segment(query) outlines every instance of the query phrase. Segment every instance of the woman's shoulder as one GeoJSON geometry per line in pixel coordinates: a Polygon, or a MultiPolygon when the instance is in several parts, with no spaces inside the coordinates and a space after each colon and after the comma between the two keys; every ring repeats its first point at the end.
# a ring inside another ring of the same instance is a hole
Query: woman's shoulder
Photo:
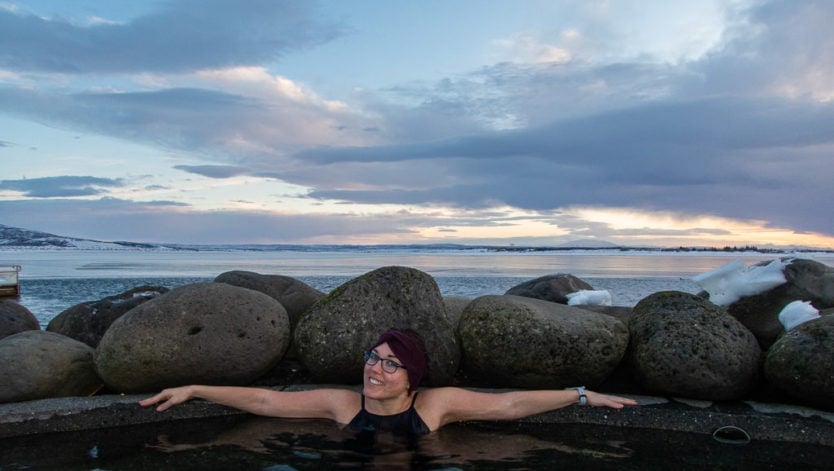
{"type": "Polygon", "coordinates": [[[467,389],[456,387],[437,387],[435,388],[425,388],[418,390],[415,402],[415,407],[424,410],[440,410],[460,407],[460,403],[472,400],[477,393],[467,389]]]}
{"type": "Polygon", "coordinates": [[[414,406],[416,410],[430,430],[435,430],[446,424],[459,420],[460,412],[474,405],[473,394],[478,394],[470,390],[456,387],[438,387],[436,388],[425,388],[418,391],[414,406]]]}

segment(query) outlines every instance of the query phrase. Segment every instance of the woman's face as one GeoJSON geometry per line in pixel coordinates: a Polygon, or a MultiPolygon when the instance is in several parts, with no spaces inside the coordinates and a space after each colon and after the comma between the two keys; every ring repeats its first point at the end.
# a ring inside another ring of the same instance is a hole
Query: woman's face
{"type": "Polygon", "coordinates": [[[380,399],[389,398],[404,394],[407,395],[409,387],[408,375],[404,368],[397,368],[395,372],[391,373],[384,371],[382,365],[385,360],[392,360],[398,363],[401,363],[390,348],[387,343],[383,343],[370,351],[378,356],[381,360],[372,365],[365,363],[364,370],[364,395],[369,398],[380,399]]]}

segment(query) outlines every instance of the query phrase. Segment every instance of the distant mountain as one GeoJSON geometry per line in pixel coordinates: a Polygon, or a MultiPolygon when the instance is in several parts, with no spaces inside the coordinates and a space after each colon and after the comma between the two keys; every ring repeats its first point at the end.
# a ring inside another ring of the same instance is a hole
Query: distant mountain
{"type": "Polygon", "coordinates": [[[61,236],[53,234],[8,226],[0,224],[0,248],[6,247],[35,248],[68,248],[91,249],[150,249],[163,248],[156,245],[121,241],[111,242],[106,242],[94,240],[61,236]]]}
{"type": "Polygon", "coordinates": [[[557,246],[559,248],[574,248],[578,249],[583,248],[592,248],[596,249],[605,248],[618,248],[622,246],[607,241],[596,239],[581,239],[564,243],[557,246]]]}
{"type": "Polygon", "coordinates": [[[671,248],[624,246],[597,239],[581,239],[553,246],[517,246],[512,244],[504,246],[450,244],[446,243],[430,244],[362,245],[259,244],[212,244],[206,245],[173,243],[155,244],[119,241],[108,242],[63,236],[37,231],[13,227],[0,224],[0,248],[41,249],[57,248],[99,250],[228,251],[301,251],[305,252],[336,251],[414,251],[418,252],[433,251],[529,252],[552,252],[582,250],[604,252],[608,251],[651,252],[757,252],[762,253],[825,252],[830,253],[834,250],[793,248],[786,249],[770,248],[758,248],[754,246],[714,248],[706,247],[677,247],[671,248]]]}

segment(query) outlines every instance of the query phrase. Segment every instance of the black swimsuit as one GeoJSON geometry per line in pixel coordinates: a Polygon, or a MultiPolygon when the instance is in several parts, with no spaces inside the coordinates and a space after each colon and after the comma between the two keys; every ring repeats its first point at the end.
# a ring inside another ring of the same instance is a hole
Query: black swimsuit
{"type": "Polygon", "coordinates": [[[378,415],[368,412],[365,408],[365,398],[363,394],[362,399],[362,404],[361,409],[348,425],[352,429],[356,431],[368,431],[385,430],[390,431],[396,434],[409,435],[423,435],[430,432],[428,427],[414,408],[414,403],[416,399],[417,393],[415,393],[410,406],[407,410],[397,414],[389,415],[378,415]]]}

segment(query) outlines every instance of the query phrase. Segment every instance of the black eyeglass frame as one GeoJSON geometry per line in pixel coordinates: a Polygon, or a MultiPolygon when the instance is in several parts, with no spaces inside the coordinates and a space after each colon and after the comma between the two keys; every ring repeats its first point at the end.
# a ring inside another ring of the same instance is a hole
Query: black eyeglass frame
{"type": "Polygon", "coordinates": [[[405,366],[393,360],[389,359],[382,359],[379,355],[372,351],[364,351],[364,362],[370,366],[374,365],[381,360],[382,362],[382,370],[387,373],[391,374],[396,373],[397,369],[401,368],[404,370],[408,369],[405,366]]]}

